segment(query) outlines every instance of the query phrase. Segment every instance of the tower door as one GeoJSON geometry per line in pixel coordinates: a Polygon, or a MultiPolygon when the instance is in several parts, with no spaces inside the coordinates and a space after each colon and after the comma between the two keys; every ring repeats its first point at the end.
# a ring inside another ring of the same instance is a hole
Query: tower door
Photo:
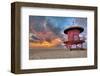
{"type": "Polygon", "coordinates": [[[75,41],[79,40],[79,36],[76,34],[74,34],[74,41],[75,41]]]}

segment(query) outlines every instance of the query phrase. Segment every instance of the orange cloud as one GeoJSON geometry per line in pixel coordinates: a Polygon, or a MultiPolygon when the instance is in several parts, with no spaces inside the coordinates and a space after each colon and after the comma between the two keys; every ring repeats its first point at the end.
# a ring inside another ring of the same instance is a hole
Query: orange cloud
{"type": "Polygon", "coordinates": [[[62,43],[62,41],[58,38],[54,38],[56,39],[52,39],[49,43],[48,41],[36,42],[30,42],[29,45],[30,48],[48,48],[55,47],[62,43]]]}

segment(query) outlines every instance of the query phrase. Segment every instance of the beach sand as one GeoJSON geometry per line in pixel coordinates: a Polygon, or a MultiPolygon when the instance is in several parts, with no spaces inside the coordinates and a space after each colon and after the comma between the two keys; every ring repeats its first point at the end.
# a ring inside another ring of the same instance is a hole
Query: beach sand
{"type": "Polygon", "coordinates": [[[59,48],[55,48],[45,49],[40,48],[42,49],[36,49],[38,48],[34,49],[29,49],[29,58],[30,60],[39,59],[53,59],[66,58],[82,58],[87,57],[87,50],[80,50],[82,49],[78,50],[74,50],[64,49],[63,50],[59,48]]]}

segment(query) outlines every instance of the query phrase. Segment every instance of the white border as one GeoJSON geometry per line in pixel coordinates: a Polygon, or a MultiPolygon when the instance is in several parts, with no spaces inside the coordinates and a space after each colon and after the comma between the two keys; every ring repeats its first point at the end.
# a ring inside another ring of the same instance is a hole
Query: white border
{"type": "Polygon", "coordinates": [[[71,10],[60,9],[40,8],[26,7],[22,7],[21,10],[21,69],[30,69],[45,68],[60,67],[65,67],[80,66],[94,65],[94,11],[89,11],[83,10],[85,11],[81,10],[82,11],[78,10],[73,10],[69,9],[71,10]],[[29,43],[29,15],[33,15],[48,16],[55,16],[70,17],[87,17],[88,22],[87,25],[88,25],[87,28],[88,29],[87,32],[87,40],[88,46],[86,47],[88,47],[87,51],[88,49],[87,54],[87,58],[76,58],[56,59],[39,60],[29,60],[29,45],[28,47],[29,43]]]}

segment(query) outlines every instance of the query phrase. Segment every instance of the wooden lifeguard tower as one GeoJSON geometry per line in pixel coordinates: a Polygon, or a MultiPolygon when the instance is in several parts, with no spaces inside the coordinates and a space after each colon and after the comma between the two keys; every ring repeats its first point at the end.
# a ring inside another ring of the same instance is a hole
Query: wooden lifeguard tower
{"type": "Polygon", "coordinates": [[[68,35],[68,37],[67,41],[64,42],[65,46],[70,49],[83,49],[83,44],[85,41],[84,37],[83,39],[80,39],[79,34],[80,36],[80,33],[84,31],[84,28],[83,28],[79,26],[72,26],[64,30],[64,33],[68,35]],[[73,45],[74,47],[75,48],[72,47],[73,45]]]}

